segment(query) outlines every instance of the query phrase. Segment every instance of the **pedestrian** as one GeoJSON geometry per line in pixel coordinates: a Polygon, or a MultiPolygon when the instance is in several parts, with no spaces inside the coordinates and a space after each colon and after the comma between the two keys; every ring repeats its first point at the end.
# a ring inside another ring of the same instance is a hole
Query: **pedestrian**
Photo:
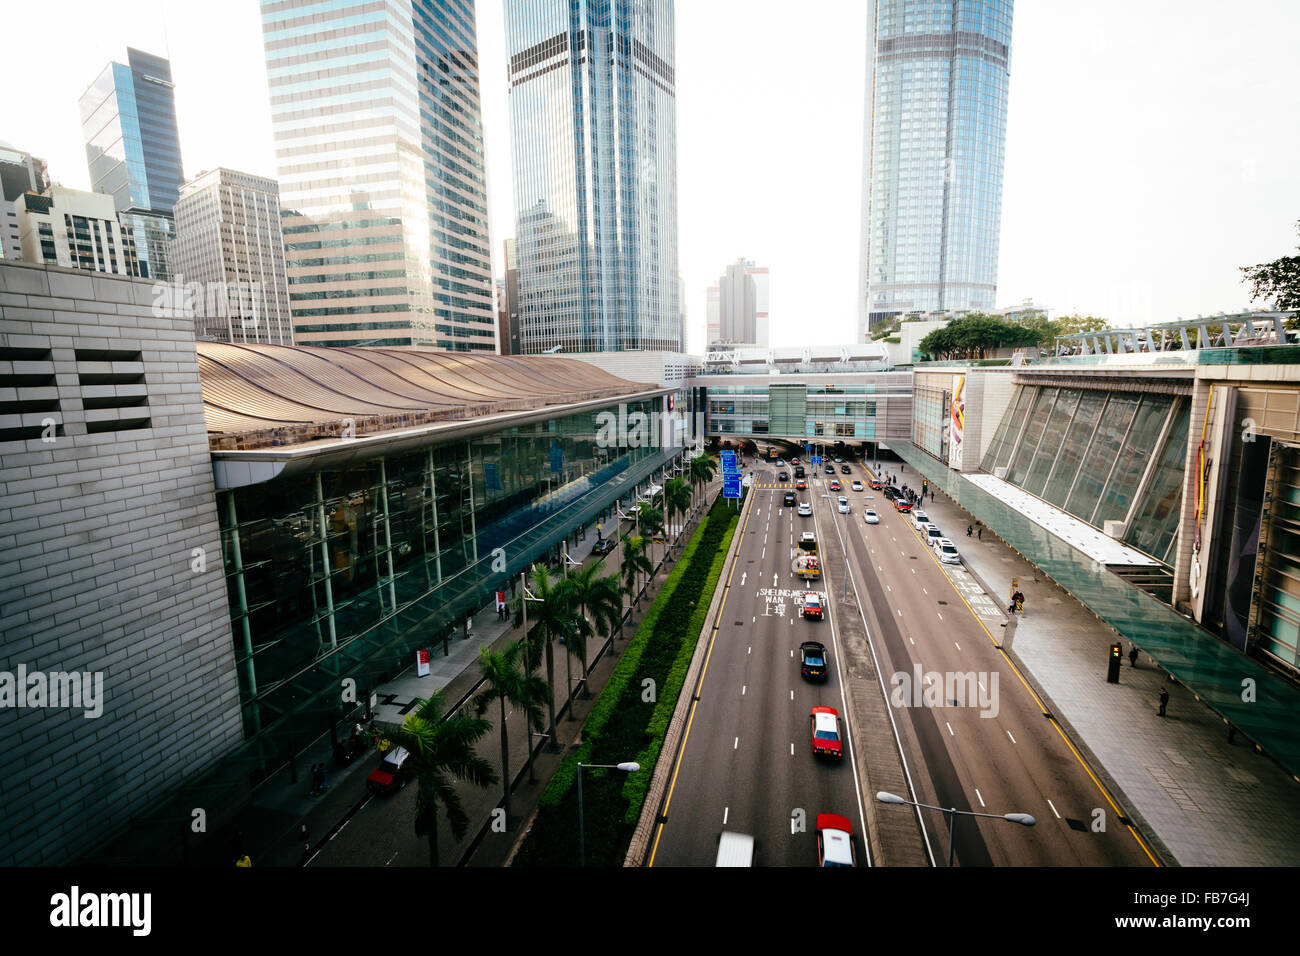
{"type": "Polygon", "coordinates": [[[973,527],[969,523],[966,532],[966,534],[968,537],[973,535],[973,527]]]}
{"type": "Polygon", "coordinates": [[[1165,717],[1169,696],[1166,688],[1162,686],[1159,695],[1159,705],[1158,716],[1165,717]]]}
{"type": "Polygon", "coordinates": [[[1128,656],[1130,661],[1131,667],[1135,668],[1139,653],[1136,645],[1132,645],[1128,656]]]}
{"type": "Polygon", "coordinates": [[[982,526],[977,525],[977,536],[978,540],[982,541],[982,526]]]}

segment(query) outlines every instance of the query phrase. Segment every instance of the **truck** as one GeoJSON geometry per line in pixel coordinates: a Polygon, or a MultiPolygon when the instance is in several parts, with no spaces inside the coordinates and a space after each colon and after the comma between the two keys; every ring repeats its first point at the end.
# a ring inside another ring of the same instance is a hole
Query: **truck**
{"type": "Polygon", "coordinates": [[[816,555],[801,551],[794,559],[792,563],[792,570],[795,575],[806,580],[820,578],[821,574],[820,561],[816,555]]]}
{"type": "Polygon", "coordinates": [[[753,865],[754,836],[731,831],[722,831],[719,841],[719,845],[716,863],[716,867],[749,867],[753,865]]]}

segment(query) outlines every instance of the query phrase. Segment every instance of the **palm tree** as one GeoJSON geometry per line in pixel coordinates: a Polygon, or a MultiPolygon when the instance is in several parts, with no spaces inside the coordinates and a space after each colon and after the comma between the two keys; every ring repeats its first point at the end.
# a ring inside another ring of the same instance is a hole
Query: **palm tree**
{"type": "Polygon", "coordinates": [[[706,484],[713,479],[715,472],[715,467],[711,458],[704,454],[701,454],[690,460],[688,473],[692,486],[697,489],[702,485],[706,484]]]}
{"type": "Polygon", "coordinates": [[[463,780],[484,788],[497,782],[495,773],[488,762],[474,751],[474,744],[490,730],[490,722],[462,711],[443,717],[445,702],[443,692],[436,692],[420,703],[416,711],[409,713],[401,725],[387,728],[383,733],[395,745],[405,749],[418,786],[415,825],[416,834],[429,838],[430,866],[439,866],[437,829],[439,803],[445,809],[452,832],[457,840],[463,838],[468,828],[469,819],[454,785],[454,778],[463,780]]]}
{"type": "Polygon", "coordinates": [[[637,535],[625,537],[622,570],[625,591],[635,604],[639,604],[638,575],[652,573],[653,567],[646,553],[646,538],[637,535]]]}
{"type": "MultiPolygon", "coordinates": [[[[483,716],[494,700],[499,703],[499,724],[501,736],[501,778],[504,784],[504,806],[508,823],[510,817],[511,778],[508,767],[507,704],[519,710],[525,718],[525,735],[534,729],[540,730],[544,722],[541,704],[547,698],[548,689],[544,679],[525,668],[524,660],[526,645],[517,640],[500,652],[492,653],[486,647],[480,648],[480,659],[486,688],[477,699],[476,709],[479,716],[483,716]]],[[[527,738],[531,779],[531,737],[527,738]]]]}
{"type": "Polygon", "coordinates": [[[529,669],[535,668],[542,650],[545,654],[546,678],[550,691],[548,706],[550,747],[554,749],[558,747],[555,718],[553,644],[559,637],[569,644],[577,632],[576,617],[563,582],[552,582],[550,570],[540,565],[534,567],[531,582],[531,596],[524,595],[527,604],[532,606],[527,612],[532,633],[524,635],[530,646],[527,655],[529,669]]]}
{"type": "Polygon", "coordinates": [[[593,563],[570,577],[567,582],[573,603],[580,611],[577,621],[579,633],[573,647],[579,658],[582,667],[583,697],[589,696],[586,685],[588,675],[587,642],[590,637],[599,636],[602,629],[607,637],[622,621],[622,589],[614,577],[601,575],[602,565],[593,563]]]}
{"type": "MultiPolygon", "coordinates": [[[[692,504],[692,494],[685,480],[679,477],[675,477],[669,481],[665,487],[664,496],[664,506],[669,518],[670,525],[674,516],[683,517],[692,504]]],[[[678,530],[678,541],[682,529],[678,530]]]]}
{"type": "MultiPolygon", "coordinates": [[[[639,523],[643,532],[648,536],[647,548],[653,564],[652,548],[653,537],[663,531],[664,523],[663,512],[655,508],[651,503],[642,502],[638,505],[639,513],[639,523]]],[[[652,578],[657,568],[652,566],[651,574],[652,578]]]]}

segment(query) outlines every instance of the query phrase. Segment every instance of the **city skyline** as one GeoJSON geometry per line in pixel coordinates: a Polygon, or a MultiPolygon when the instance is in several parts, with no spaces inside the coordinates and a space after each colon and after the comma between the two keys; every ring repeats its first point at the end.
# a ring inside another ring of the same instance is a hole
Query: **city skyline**
{"type": "MultiPolygon", "coordinates": [[[[998,293],[999,307],[1028,298],[1050,303],[1057,313],[1092,312],[1123,326],[1240,309],[1250,298],[1236,268],[1291,252],[1300,190],[1285,161],[1300,142],[1300,131],[1275,119],[1295,113],[1300,95],[1285,76],[1286,37],[1294,34],[1300,12],[1285,2],[1258,0],[1241,8],[1227,27],[1209,4],[1100,5],[1083,12],[1021,1],[1016,10],[1016,50],[1011,83],[998,293]],[[1121,13],[1127,26],[1121,34],[1106,27],[1121,13]]],[[[680,262],[686,288],[689,349],[704,348],[705,289],[738,248],[778,270],[783,280],[772,295],[773,345],[849,342],[855,333],[866,6],[848,1],[828,6],[827,54],[796,80],[754,66],[776,60],[784,46],[780,5],[720,3],[692,5],[690,30],[678,30],[680,262]],[[758,122],[783,131],[722,171],[718,163],[758,122]],[[817,173],[796,195],[774,188],[791,165],[815,157],[817,173]],[[755,103],[754,109],[717,110],[722,101],[755,103]],[[820,241],[806,241],[814,223],[820,241]],[[729,43],[715,42],[724,27],[729,43]]],[[[263,57],[257,7],[238,7],[215,23],[196,5],[148,6],[134,19],[87,4],[70,4],[72,20],[84,26],[67,40],[72,60],[105,63],[129,46],[169,55],[173,67],[182,144],[191,170],[223,166],[275,175],[265,71],[225,75],[219,66],[229,57],[263,57]],[[238,121],[241,137],[230,136],[223,117],[238,121]]],[[[88,76],[49,74],[41,100],[14,101],[0,139],[49,161],[52,179],[72,188],[89,189],[75,105],[88,76]]],[[[486,3],[478,15],[494,276],[502,274],[500,242],[512,234],[514,221],[506,111],[504,35],[499,4],[486,3]]],[[[39,69],[39,50],[15,49],[14,68],[39,69]]]]}

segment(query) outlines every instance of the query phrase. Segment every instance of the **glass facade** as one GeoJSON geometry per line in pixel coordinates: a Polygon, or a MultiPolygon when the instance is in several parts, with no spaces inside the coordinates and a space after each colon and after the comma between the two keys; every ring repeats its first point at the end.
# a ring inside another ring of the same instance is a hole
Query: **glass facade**
{"type": "Polygon", "coordinates": [[[860,315],[863,338],[871,324],[904,311],[994,308],[996,287],[1013,0],[877,0],[869,30],[861,248],[860,315]]]}
{"type": "MultiPolygon", "coordinates": [[[[598,413],[593,411],[357,463],[344,470],[306,473],[220,493],[218,505],[246,736],[263,738],[265,753],[286,754],[319,734],[336,709],[340,680],[354,678],[360,696],[409,665],[413,649],[435,645],[531,563],[545,556],[566,533],[589,520],[670,456],[657,447],[598,447],[598,413]]],[[[628,414],[653,411],[658,401],[629,402],[628,414]]]]}
{"type": "Polygon", "coordinates": [[[487,218],[484,149],[473,0],[410,1],[379,4],[348,0],[262,0],[261,6],[295,340],[303,345],[419,345],[456,350],[496,350],[496,324],[487,218]]]}
{"type": "Polygon", "coordinates": [[[1127,521],[1123,542],[1167,564],[1172,564],[1179,517],[1190,406],[1188,398],[1167,394],[1020,385],[984,456],[982,470],[1004,479],[1104,531],[1106,521],[1127,521]]]}
{"type": "Polygon", "coordinates": [[[576,0],[566,3],[505,0],[511,134],[516,213],[516,247],[521,349],[534,354],[559,346],[565,351],[684,350],[684,329],[678,303],[674,0],[576,0]]]}
{"type": "Polygon", "coordinates": [[[80,98],[80,112],[92,190],[113,196],[123,230],[134,246],[138,276],[165,281],[173,276],[168,261],[168,247],[175,234],[172,216],[183,175],[169,60],[128,48],[127,64],[110,63],[80,98]]]}
{"type": "Polygon", "coordinates": [[[735,436],[770,435],[789,438],[808,437],[851,438],[873,440],[884,437],[884,429],[877,424],[885,406],[880,400],[891,394],[898,395],[898,389],[873,385],[774,385],[768,386],[709,386],[708,392],[707,434],[711,436],[735,436]]]}

